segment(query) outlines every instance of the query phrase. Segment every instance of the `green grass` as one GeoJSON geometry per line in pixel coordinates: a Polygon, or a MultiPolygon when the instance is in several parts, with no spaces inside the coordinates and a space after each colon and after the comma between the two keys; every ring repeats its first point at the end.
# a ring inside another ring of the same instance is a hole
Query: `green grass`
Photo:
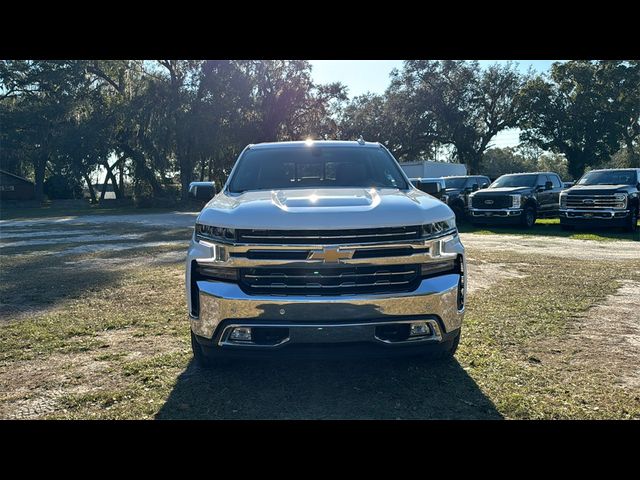
{"type": "Polygon", "coordinates": [[[627,240],[640,241],[640,231],[633,233],[626,232],[619,228],[579,228],[567,231],[560,228],[560,219],[538,219],[534,227],[530,229],[526,229],[518,226],[492,226],[486,225],[478,226],[474,226],[467,222],[460,224],[458,229],[462,233],[488,234],[511,235],[541,236],[562,237],[574,239],[604,241],[627,240]]]}
{"type": "MultiPolygon", "coordinates": [[[[502,252],[469,251],[470,258],[504,265],[526,276],[513,278],[469,295],[461,345],[455,362],[428,362],[412,359],[238,361],[208,372],[192,366],[184,292],[182,263],[117,270],[93,282],[79,270],[53,263],[49,277],[27,276],[20,288],[28,293],[31,283],[36,290],[44,282],[55,282],[56,295],[28,300],[41,309],[26,317],[0,325],[0,380],[12,391],[31,378],[34,383],[26,392],[0,398],[0,417],[8,415],[14,398],[25,400],[62,391],[54,400],[55,410],[44,415],[49,418],[528,418],[640,418],[640,395],[616,386],[611,372],[597,360],[588,366],[572,366],[570,337],[574,318],[616,291],[621,279],[640,281],[640,261],[619,262],[566,260],[559,266],[557,258],[502,252]],[[560,351],[554,358],[547,355],[550,350],[560,351]]],[[[13,268],[26,269],[27,265],[14,260],[13,268]]]]}

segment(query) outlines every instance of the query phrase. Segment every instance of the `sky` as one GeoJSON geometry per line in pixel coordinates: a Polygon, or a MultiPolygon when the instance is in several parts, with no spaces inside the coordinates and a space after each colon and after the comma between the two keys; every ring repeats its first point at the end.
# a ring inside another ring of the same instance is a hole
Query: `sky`
{"type": "MultiPolygon", "coordinates": [[[[389,84],[390,79],[389,74],[395,68],[401,68],[403,60],[311,60],[313,80],[317,83],[341,82],[347,86],[350,98],[369,92],[374,93],[383,93],[389,84]]],[[[499,133],[491,142],[492,146],[503,148],[517,145],[519,141],[519,129],[510,129],[499,133]]],[[[547,71],[555,60],[514,60],[522,73],[526,73],[529,68],[541,73],[547,71]]],[[[482,68],[495,63],[506,63],[506,60],[478,60],[482,68]]]]}

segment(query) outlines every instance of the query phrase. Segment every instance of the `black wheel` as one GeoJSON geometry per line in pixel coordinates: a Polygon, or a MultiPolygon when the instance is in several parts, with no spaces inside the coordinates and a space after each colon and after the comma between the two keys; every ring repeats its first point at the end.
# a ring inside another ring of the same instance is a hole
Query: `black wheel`
{"type": "Polygon", "coordinates": [[[462,223],[466,220],[465,217],[464,208],[459,205],[455,205],[451,207],[455,215],[457,225],[462,223]]]}
{"type": "Polygon", "coordinates": [[[197,365],[203,368],[211,368],[215,366],[215,362],[213,358],[206,355],[204,353],[201,346],[198,343],[193,332],[191,332],[191,343],[194,359],[197,365]]]}
{"type": "Polygon", "coordinates": [[[531,228],[534,226],[536,219],[536,211],[534,207],[530,205],[526,205],[524,209],[522,216],[522,225],[526,228],[531,228]]]}
{"type": "Polygon", "coordinates": [[[638,219],[638,212],[639,208],[637,207],[631,211],[629,218],[629,221],[625,228],[626,231],[630,232],[634,232],[638,230],[638,225],[637,227],[638,219]]]}
{"type": "Polygon", "coordinates": [[[439,345],[427,354],[425,358],[429,359],[438,360],[445,360],[453,358],[457,350],[459,343],[460,339],[461,331],[459,330],[455,337],[439,345]]]}

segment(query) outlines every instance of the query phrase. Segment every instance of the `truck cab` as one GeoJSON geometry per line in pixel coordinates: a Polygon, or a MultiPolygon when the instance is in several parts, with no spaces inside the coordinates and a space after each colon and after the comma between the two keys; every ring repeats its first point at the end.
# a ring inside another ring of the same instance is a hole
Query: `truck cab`
{"type": "Polygon", "coordinates": [[[488,187],[491,183],[489,177],[478,175],[469,175],[467,176],[456,176],[444,177],[445,185],[445,191],[444,200],[455,213],[457,221],[460,222],[465,219],[469,208],[469,196],[474,192],[488,187]]]}

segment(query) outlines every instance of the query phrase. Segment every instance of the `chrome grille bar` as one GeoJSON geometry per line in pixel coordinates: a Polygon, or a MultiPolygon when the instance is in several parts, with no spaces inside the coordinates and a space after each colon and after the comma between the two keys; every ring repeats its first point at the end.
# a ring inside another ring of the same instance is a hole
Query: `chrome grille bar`
{"type": "Polygon", "coordinates": [[[302,239],[322,240],[331,239],[347,239],[369,237],[373,236],[377,237],[400,236],[415,236],[417,232],[402,232],[398,233],[384,233],[372,235],[371,234],[355,235],[346,235],[324,236],[286,236],[272,235],[268,236],[246,235],[248,234],[243,235],[243,239],[291,239],[289,238],[302,239]]]}
{"type": "Polygon", "coordinates": [[[415,265],[404,265],[382,266],[377,265],[357,266],[342,265],[316,268],[312,266],[292,267],[260,267],[240,269],[240,284],[250,293],[258,293],[278,290],[278,294],[292,294],[303,295],[323,292],[320,294],[346,294],[367,292],[372,293],[385,293],[391,291],[408,290],[420,280],[420,266],[415,265]]]}
{"type": "Polygon", "coordinates": [[[246,274],[245,278],[259,279],[304,278],[322,279],[337,278],[365,277],[369,276],[392,275],[401,275],[414,274],[415,270],[409,270],[405,271],[397,272],[382,271],[378,271],[374,273],[347,273],[336,275],[291,275],[279,273],[275,273],[266,275],[256,275],[246,274]]]}
{"type": "Polygon", "coordinates": [[[569,208],[593,209],[604,208],[623,208],[624,202],[612,195],[571,195],[566,197],[566,206],[569,208]],[[587,203],[584,203],[586,199],[587,203]]]}
{"type": "MultiPolygon", "coordinates": [[[[349,283],[345,283],[337,285],[332,285],[310,284],[296,286],[296,288],[325,289],[343,288],[364,287],[380,286],[399,285],[405,285],[411,282],[407,281],[393,282],[389,281],[381,281],[373,283],[363,283],[359,284],[349,283]]],[[[273,283],[268,285],[261,285],[260,288],[291,288],[291,285],[281,284],[277,284],[273,283]]]]}
{"type": "Polygon", "coordinates": [[[336,230],[293,230],[289,231],[247,230],[237,230],[237,242],[244,243],[277,244],[296,244],[317,242],[321,244],[360,242],[365,243],[416,240],[420,238],[420,226],[411,226],[407,227],[394,227],[336,230]]]}

